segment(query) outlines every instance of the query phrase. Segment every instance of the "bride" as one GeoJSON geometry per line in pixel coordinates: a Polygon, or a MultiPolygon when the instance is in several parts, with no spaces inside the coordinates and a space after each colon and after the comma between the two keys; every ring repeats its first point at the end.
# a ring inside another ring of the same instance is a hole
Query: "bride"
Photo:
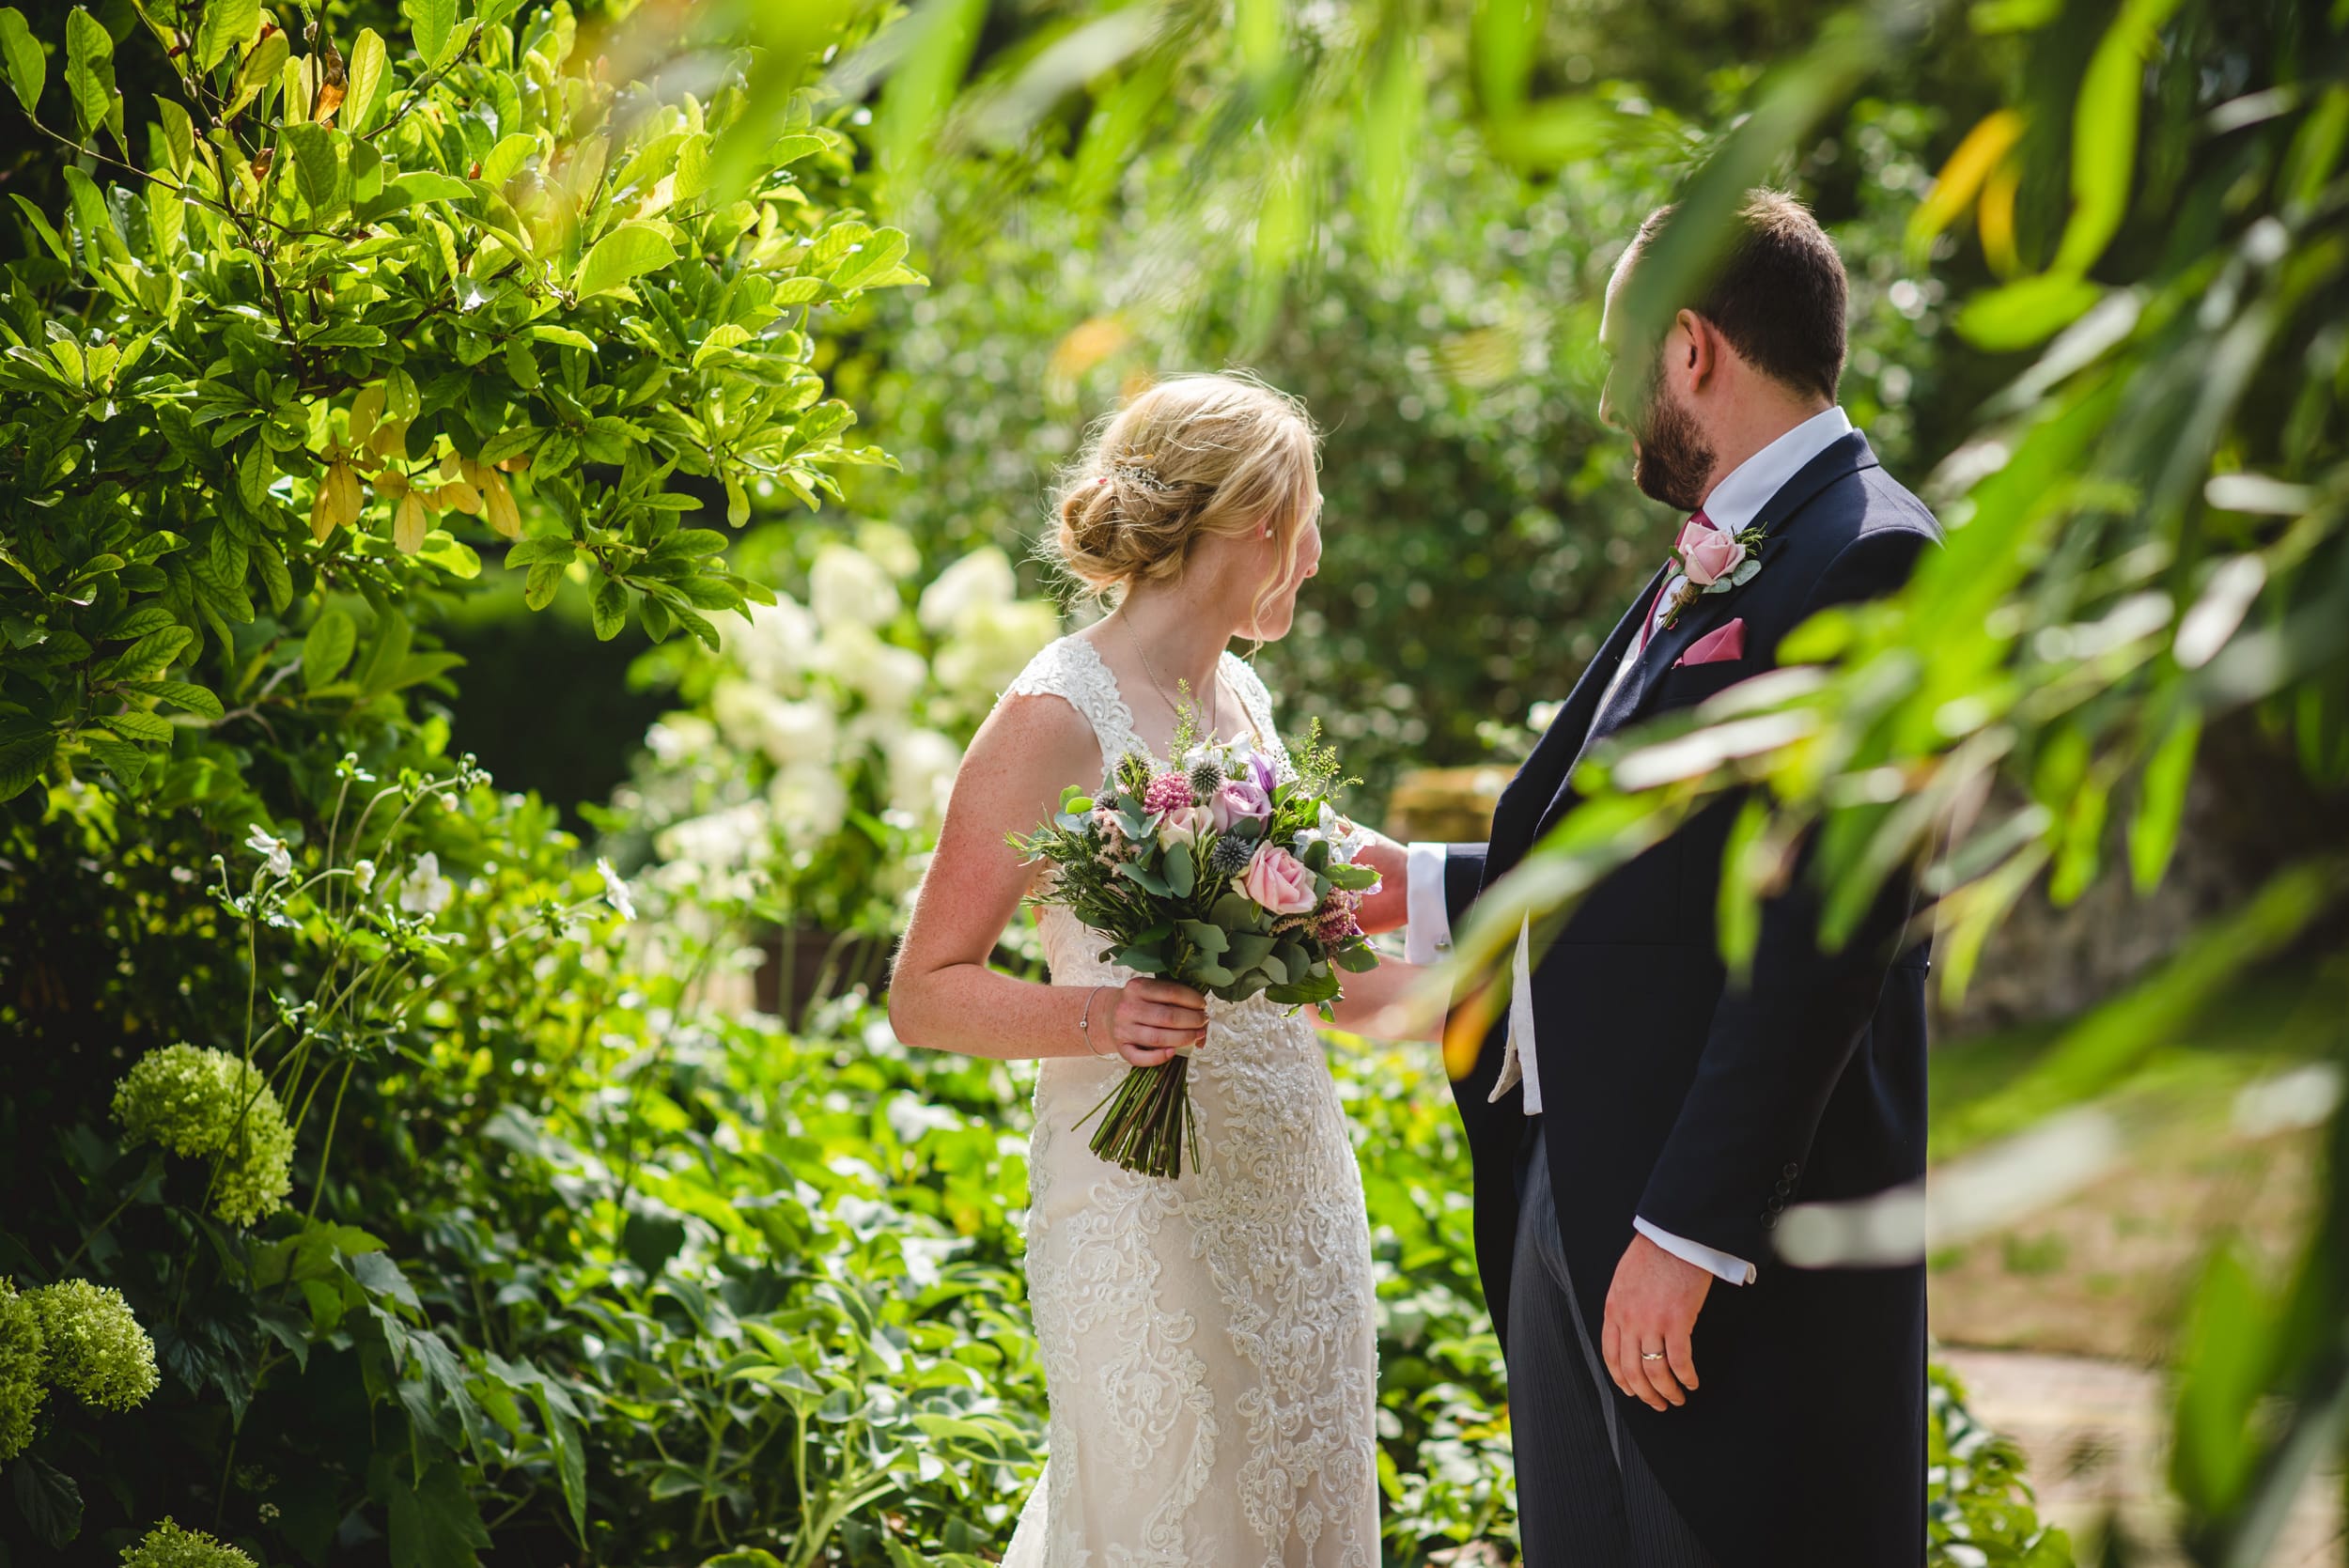
{"type": "MultiPolygon", "coordinates": [[[[1308,1017],[1258,997],[1234,1005],[1102,962],[1102,940],[1056,907],[1040,914],[1051,984],[1027,983],[989,970],[987,960],[1036,874],[1005,842],[1053,815],[1066,784],[1096,785],[1108,761],[1132,751],[1161,766],[1186,705],[1203,737],[1252,744],[1292,777],[1263,681],[1226,644],[1283,637],[1320,553],[1315,434],[1299,403],[1250,378],[1192,374],[1152,384],[1106,424],[1064,485],[1050,554],[1112,611],[1042,651],[1005,692],[966,755],[894,973],[889,1016],[910,1044],[1000,1059],[1038,1059],[1026,1266],[1050,1395],[1049,1462],[1004,1559],[1008,1568],[1372,1568],[1379,1561],[1376,1435],[1377,1361],[1370,1247],[1360,1175],[1318,1036],[1308,1017]],[[1093,1155],[1078,1124],[1124,1072],[1196,1048],[1190,1082],[1202,1157],[1174,1181],[1127,1172],[1093,1155]]],[[[1392,963],[1348,980],[1340,1024],[1369,1030],[1418,971],[1392,963]]]]}

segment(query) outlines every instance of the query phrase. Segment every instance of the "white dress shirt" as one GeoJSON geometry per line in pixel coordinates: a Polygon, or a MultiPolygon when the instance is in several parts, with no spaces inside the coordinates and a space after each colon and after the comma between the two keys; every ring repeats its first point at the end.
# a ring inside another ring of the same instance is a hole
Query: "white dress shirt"
{"type": "MultiPolygon", "coordinates": [[[[1782,434],[1719,481],[1702,505],[1712,525],[1734,534],[1750,525],[1766,505],[1807,464],[1854,427],[1842,409],[1831,407],[1782,434]]],[[[1406,960],[1419,966],[1436,962],[1451,947],[1450,919],[1443,890],[1444,844],[1413,842],[1408,848],[1406,960]]],[[[1543,1105],[1538,1059],[1533,1048],[1534,1013],[1531,997],[1531,921],[1519,929],[1501,1072],[1489,1097],[1494,1100],[1522,1082],[1524,1114],[1539,1115],[1543,1105]]],[[[1751,1283],[1757,1272],[1752,1263],[1660,1230],[1642,1218],[1634,1218],[1634,1229],[1669,1252],[1733,1284],[1751,1283]]],[[[1647,639],[1634,638],[1610,678],[1608,698],[1645,652],[1647,639]]],[[[1656,598],[1648,630],[1651,638],[1684,580],[1675,572],[1656,598]]]]}

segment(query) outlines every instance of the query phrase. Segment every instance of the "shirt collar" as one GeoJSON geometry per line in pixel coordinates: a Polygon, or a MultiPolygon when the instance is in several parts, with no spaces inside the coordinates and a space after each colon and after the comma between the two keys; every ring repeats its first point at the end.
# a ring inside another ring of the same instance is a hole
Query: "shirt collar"
{"type": "Polygon", "coordinates": [[[1796,426],[1739,465],[1719,482],[1703,504],[1705,517],[1718,528],[1734,534],[1751,524],[1764,506],[1813,458],[1854,428],[1844,411],[1837,405],[1796,426]]]}

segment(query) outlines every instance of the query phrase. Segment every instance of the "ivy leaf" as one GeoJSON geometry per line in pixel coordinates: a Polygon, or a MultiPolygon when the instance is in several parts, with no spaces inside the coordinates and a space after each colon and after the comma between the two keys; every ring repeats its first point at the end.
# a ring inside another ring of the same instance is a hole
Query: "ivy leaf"
{"type": "Polygon", "coordinates": [[[54,1550],[62,1548],[79,1534],[84,1504],[75,1481],[33,1454],[23,1454],[11,1467],[13,1489],[20,1513],[38,1538],[54,1550]]]}
{"type": "Polygon", "coordinates": [[[105,28],[89,11],[78,7],[68,14],[66,31],[67,57],[66,80],[75,107],[78,134],[87,138],[101,124],[119,124],[118,97],[116,86],[112,39],[105,28]]]}
{"type": "Polygon", "coordinates": [[[647,224],[632,222],[621,225],[598,241],[582,261],[576,279],[574,292],[583,299],[623,286],[634,277],[672,264],[676,258],[676,251],[662,232],[647,224]]]}
{"type": "Polygon", "coordinates": [[[252,41],[261,26],[259,0],[209,0],[204,7],[196,36],[196,61],[200,70],[210,71],[233,51],[243,49],[252,41]]]}
{"type": "Polygon", "coordinates": [[[28,116],[35,113],[45,83],[46,71],[45,52],[30,31],[23,14],[13,7],[0,8],[0,62],[4,62],[9,82],[28,116]]]}
{"type": "Polygon", "coordinates": [[[389,1504],[389,1552],[394,1568],[476,1568],[478,1550],[492,1545],[476,1506],[456,1465],[445,1459],[432,1463],[412,1486],[397,1480],[392,1484],[389,1504]]]}

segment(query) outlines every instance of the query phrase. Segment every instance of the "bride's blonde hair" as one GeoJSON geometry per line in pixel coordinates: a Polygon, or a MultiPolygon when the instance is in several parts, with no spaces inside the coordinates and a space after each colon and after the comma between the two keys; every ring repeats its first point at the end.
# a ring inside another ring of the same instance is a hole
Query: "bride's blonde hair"
{"type": "Polygon", "coordinates": [[[1054,502],[1055,525],[1037,551],[1097,601],[1115,605],[1137,583],[1167,581],[1180,574],[1199,538],[1242,536],[1269,526],[1281,561],[1253,606],[1259,617],[1294,569],[1304,525],[1315,510],[1318,436],[1300,402],[1245,372],[1180,374],[1157,380],[1096,427],[1082,454],[1064,475],[1054,502]]]}

